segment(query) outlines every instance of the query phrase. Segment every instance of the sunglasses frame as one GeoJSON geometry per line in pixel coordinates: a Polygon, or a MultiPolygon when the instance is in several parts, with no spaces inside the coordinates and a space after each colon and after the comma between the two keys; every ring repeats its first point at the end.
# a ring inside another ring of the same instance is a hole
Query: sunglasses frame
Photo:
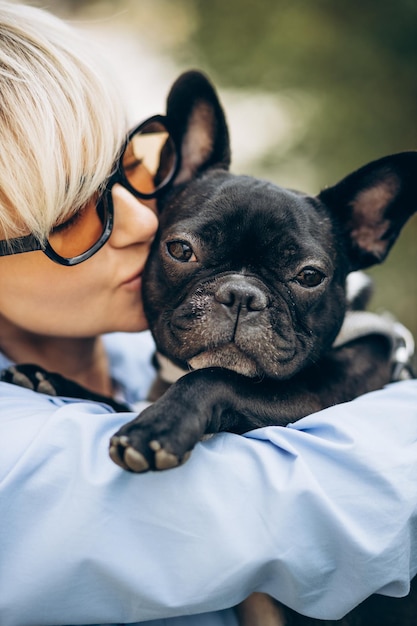
{"type": "Polygon", "coordinates": [[[73,266],[85,261],[99,251],[108,240],[112,232],[114,221],[114,208],[111,191],[116,182],[124,187],[138,199],[155,199],[166,189],[176,176],[180,165],[179,153],[165,116],[159,115],[154,115],[129,131],[116,162],[117,163],[114,173],[107,179],[96,207],[97,212],[105,217],[102,233],[96,243],[87,250],[79,255],[67,258],[60,255],[53,249],[48,240],[43,244],[32,233],[26,236],[0,241],[0,257],[34,251],[41,251],[54,262],[64,266],[73,266]],[[171,172],[153,192],[147,194],[136,190],[128,181],[123,168],[122,162],[127,147],[132,138],[139,133],[148,125],[155,122],[160,123],[165,127],[173,143],[175,152],[175,161],[171,172]]]}

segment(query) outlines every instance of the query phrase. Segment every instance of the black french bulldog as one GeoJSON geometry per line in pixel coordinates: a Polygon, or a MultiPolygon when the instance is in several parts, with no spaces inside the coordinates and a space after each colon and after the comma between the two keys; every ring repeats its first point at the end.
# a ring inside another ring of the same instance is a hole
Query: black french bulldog
{"type": "MultiPolygon", "coordinates": [[[[189,72],[181,76],[171,89],[167,105],[167,121],[182,159],[172,187],[159,198],[160,227],[149,257],[143,281],[145,310],[159,353],[183,375],[151,406],[138,417],[121,428],[111,440],[110,457],[123,468],[136,472],[167,469],[182,464],[204,434],[225,431],[240,433],[267,425],[285,425],[313,412],[382,387],[393,378],[393,342],[380,328],[352,331],[340,342],[340,334],[353,318],[345,292],[349,273],[383,262],[404,224],[417,209],[417,152],[403,152],[370,163],[314,197],[247,176],[237,176],[229,173],[230,151],[227,124],[218,97],[210,82],[200,72],[189,72]]],[[[323,621],[302,617],[289,610],[277,608],[271,622],[277,625],[414,626],[417,622],[417,586],[413,583],[411,593],[404,600],[373,596],[340,621],[323,621]]],[[[59,376],[42,371],[35,366],[19,366],[6,371],[1,379],[16,383],[21,375],[33,389],[42,384],[45,392],[101,399],[59,376]]],[[[244,609],[242,621],[254,626],[250,619],[244,609]]],[[[112,401],[115,410],[127,408],[112,401]]],[[[258,624],[267,624],[260,615],[258,624]]]]}
{"type": "MultiPolygon", "coordinates": [[[[334,343],[347,317],[346,281],[349,273],[383,261],[408,218],[416,211],[417,152],[404,152],[370,163],[314,197],[246,176],[235,176],[229,172],[230,152],[227,123],[216,93],[206,78],[198,72],[189,72],[180,77],[171,89],[167,105],[167,117],[176,145],[180,147],[181,165],[172,188],[159,200],[160,226],[149,257],[143,281],[145,311],[159,352],[184,374],[150,407],[113,436],[110,447],[111,459],[129,471],[163,470],[182,464],[204,434],[225,431],[241,433],[260,426],[289,424],[310,413],[381,387],[392,379],[392,344],[376,330],[350,337],[340,345],[334,343]]],[[[404,601],[374,596],[339,622],[312,620],[288,611],[276,613],[274,624],[416,625],[417,621],[417,592],[415,588],[404,601]]]]}

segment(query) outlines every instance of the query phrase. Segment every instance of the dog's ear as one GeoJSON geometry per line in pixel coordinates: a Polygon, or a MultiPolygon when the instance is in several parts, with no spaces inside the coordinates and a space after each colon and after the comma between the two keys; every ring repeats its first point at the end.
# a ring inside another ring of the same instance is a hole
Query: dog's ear
{"type": "Polygon", "coordinates": [[[352,270],[362,269],[383,261],[387,255],[405,223],[417,209],[417,150],[391,155],[370,163],[349,175],[337,184],[321,192],[318,197],[330,210],[339,223],[347,243],[348,254],[352,270]]]}
{"type": "Polygon", "coordinates": [[[174,141],[180,152],[180,166],[174,182],[178,184],[188,181],[196,174],[213,165],[227,170],[230,164],[230,148],[228,130],[224,113],[215,90],[205,75],[198,71],[193,70],[182,74],[173,85],[167,98],[167,119],[174,141]]]}

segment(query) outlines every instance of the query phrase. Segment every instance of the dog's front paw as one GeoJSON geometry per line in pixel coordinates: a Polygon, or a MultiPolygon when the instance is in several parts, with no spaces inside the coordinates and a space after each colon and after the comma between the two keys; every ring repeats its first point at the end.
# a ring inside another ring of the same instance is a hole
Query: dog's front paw
{"type": "Polygon", "coordinates": [[[164,470],[176,467],[184,463],[189,457],[194,446],[203,437],[204,429],[199,424],[199,420],[194,420],[188,416],[186,419],[179,415],[175,416],[175,410],[173,406],[169,407],[169,416],[166,412],[167,406],[158,402],[145,410],[139,417],[125,425],[110,439],[109,455],[114,462],[126,470],[134,472],[145,472],[151,470],[164,470]]]}
{"type": "Polygon", "coordinates": [[[29,364],[23,364],[21,365],[11,366],[1,371],[0,375],[0,379],[2,382],[6,382],[32,390],[41,393],[49,395],[56,396],[57,392],[54,382],[53,375],[51,375],[45,370],[37,365],[29,364]]]}
{"type": "Polygon", "coordinates": [[[141,452],[136,449],[137,443],[133,445],[133,441],[128,436],[115,434],[111,439],[109,450],[109,455],[114,462],[125,470],[140,473],[152,470],[161,470],[170,469],[178,466],[185,462],[189,457],[192,452],[189,451],[180,456],[167,451],[158,440],[152,440],[147,444],[148,450],[141,452]],[[149,456],[153,457],[148,460],[149,456]]]}

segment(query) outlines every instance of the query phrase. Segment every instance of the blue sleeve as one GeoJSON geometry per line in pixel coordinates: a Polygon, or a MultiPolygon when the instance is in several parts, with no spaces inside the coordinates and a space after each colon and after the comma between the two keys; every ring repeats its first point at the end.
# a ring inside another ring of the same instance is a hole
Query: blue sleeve
{"type": "Polygon", "coordinates": [[[297,610],[317,618],[338,619],[371,593],[405,596],[417,566],[417,381],[406,381],[308,417],[287,428],[269,427],[243,435],[220,434],[198,445],[186,465],[163,473],[129,474],[110,462],[107,452],[109,438],[131,414],[113,414],[102,405],[82,402],[68,403],[0,383],[0,620],[1,626],[124,623],[216,611],[235,605],[254,590],[264,591],[297,610]]]}

